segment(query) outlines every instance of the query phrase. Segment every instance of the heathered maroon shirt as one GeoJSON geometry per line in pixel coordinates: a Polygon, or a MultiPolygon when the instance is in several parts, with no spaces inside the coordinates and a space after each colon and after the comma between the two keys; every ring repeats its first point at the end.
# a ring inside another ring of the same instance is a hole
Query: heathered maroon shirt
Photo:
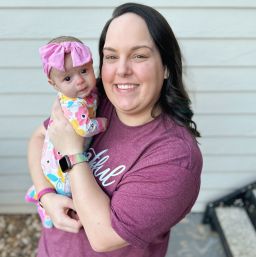
{"type": "Polygon", "coordinates": [[[165,257],[171,228],[181,220],[191,209],[199,193],[200,181],[200,176],[202,168],[202,157],[196,141],[186,129],[178,125],[173,121],[161,115],[147,124],[133,127],[127,126],[120,122],[113,107],[106,99],[101,104],[99,111],[99,116],[108,118],[109,125],[106,132],[96,136],[92,145],[88,151],[90,155],[90,166],[98,183],[111,199],[111,220],[114,230],[129,243],[129,246],[107,253],[98,253],[93,251],[83,229],[79,233],[75,234],[61,231],[57,229],[43,229],[38,250],[38,257],[97,257],[101,256],[108,257],[165,257]]]}

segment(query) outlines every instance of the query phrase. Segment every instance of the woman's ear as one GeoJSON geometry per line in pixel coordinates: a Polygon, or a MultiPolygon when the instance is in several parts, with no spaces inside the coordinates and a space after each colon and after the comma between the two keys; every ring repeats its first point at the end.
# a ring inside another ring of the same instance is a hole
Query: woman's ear
{"type": "Polygon", "coordinates": [[[167,79],[169,76],[169,71],[167,67],[165,65],[164,78],[165,79],[167,79]]]}

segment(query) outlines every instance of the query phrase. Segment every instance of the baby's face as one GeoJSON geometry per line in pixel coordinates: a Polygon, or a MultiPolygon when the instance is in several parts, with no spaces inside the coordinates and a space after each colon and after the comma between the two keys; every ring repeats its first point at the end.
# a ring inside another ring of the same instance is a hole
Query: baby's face
{"type": "Polygon", "coordinates": [[[65,96],[73,98],[83,98],[89,95],[96,84],[96,80],[93,68],[92,62],[77,67],[73,67],[72,59],[70,54],[65,54],[65,71],[63,72],[56,69],[52,68],[50,75],[50,79],[53,83],[57,90],[64,94],[65,96]]]}

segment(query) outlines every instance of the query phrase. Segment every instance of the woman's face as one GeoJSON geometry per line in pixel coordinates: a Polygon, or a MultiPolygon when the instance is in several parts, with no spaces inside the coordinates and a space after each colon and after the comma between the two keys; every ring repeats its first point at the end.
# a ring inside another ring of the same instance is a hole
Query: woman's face
{"type": "MultiPolygon", "coordinates": [[[[126,13],[112,21],[108,29],[106,36],[105,44],[103,48],[103,56],[102,79],[107,96],[114,106],[121,121],[128,125],[140,125],[149,121],[152,119],[151,114],[152,109],[159,98],[164,78],[164,67],[161,60],[160,54],[151,37],[145,22],[140,16],[130,13],[126,13]]],[[[158,109],[158,114],[161,112],[158,109]]]]}

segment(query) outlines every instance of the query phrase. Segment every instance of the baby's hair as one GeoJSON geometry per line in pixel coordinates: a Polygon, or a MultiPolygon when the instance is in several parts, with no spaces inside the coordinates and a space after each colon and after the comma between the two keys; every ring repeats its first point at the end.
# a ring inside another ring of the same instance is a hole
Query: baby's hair
{"type": "Polygon", "coordinates": [[[82,44],[83,44],[83,42],[77,38],[72,36],[60,36],[55,38],[54,38],[48,42],[48,44],[52,43],[56,43],[69,42],[78,42],[82,44]]]}

